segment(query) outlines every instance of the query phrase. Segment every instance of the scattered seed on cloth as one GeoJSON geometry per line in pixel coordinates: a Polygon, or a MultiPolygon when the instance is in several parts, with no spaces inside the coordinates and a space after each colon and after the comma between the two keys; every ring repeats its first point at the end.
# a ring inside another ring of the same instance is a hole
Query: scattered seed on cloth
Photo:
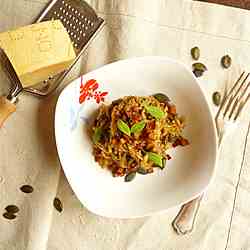
{"type": "Polygon", "coordinates": [[[193,47],[191,50],[191,55],[194,60],[198,60],[200,57],[200,51],[199,47],[195,46],[197,47],[193,47]]]}
{"type": "Polygon", "coordinates": [[[14,213],[12,214],[17,213],[19,212],[19,208],[15,205],[9,205],[4,209],[9,213],[14,213]]]}
{"type": "Polygon", "coordinates": [[[214,105],[219,106],[221,102],[221,94],[217,91],[213,93],[212,97],[214,105]]]}
{"type": "Polygon", "coordinates": [[[27,193],[32,193],[34,190],[32,186],[28,185],[23,185],[20,189],[22,192],[27,193]]]}
{"type": "Polygon", "coordinates": [[[230,67],[232,62],[232,60],[230,56],[228,55],[226,55],[221,58],[221,63],[222,67],[226,68],[226,69],[230,67]]]}
{"type": "Polygon", "coordinates": [[[53,204],[55,209],[59,212],[61,213],[63,211],[63,207],[62,203],[60,199],[56,197],[54,200],[53,204]]]}
{"type": "Polygon", "coordinates": [[[3,217],[9,220],[12,220],[16,218],[16,215],[12,213],[8,212],[5,212],[3,215],[3,217]]]}

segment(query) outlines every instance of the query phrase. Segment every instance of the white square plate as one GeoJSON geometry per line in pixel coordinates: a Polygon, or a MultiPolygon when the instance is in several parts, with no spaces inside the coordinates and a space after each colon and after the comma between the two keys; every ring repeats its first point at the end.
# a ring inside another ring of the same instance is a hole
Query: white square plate
{"type": "Polygon", "coordinates": [[[205,190],[211,180],[215,169],[217,153],[217,147],[216,132],[213,118],[203,92],[198,82],[191,72],[184,65],[165,57],[142,57],[119,61],[102,67],[85,75],[69,84],[61,94],[58,100],[55,117],[55,133],[59,157],[63,168],[69,182],[80,201],[92,212],[107,217],[127,218],[144,216],[153,214],[181,204],[190,200],[205,190]],[[93,114],[98,108],[98,100],[103,92],[104,100],[108,103],[123,96],[134,95],[143,96],[161,92],[166,94],[177,107],[177,112],[186,117],[187,123],[184,134],[191,144],[185,147],[177,147],[169,153],[172,157],[163,171],[158,170],[148,175],[139,175],[131,182],[124,182],[123,178],[113,178],[109,171],[101,168],[95,161],[92,152],[92,144],[87,132],[93,118],[93,114]],[[98,82],[89,82],[89,87],[85,84],[89,79],[94,79],[98,82]],[[81,104],[79,102],[81,83],[82,87],[81,104]]]}

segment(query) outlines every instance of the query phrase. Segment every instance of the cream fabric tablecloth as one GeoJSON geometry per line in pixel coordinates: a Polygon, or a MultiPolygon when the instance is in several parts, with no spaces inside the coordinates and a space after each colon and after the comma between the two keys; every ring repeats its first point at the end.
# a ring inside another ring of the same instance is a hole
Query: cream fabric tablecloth
{"type": "MultiPolygon", "coordinates": [[[[16,112],[6,123],[0,132],[0,209],[2,214],[8,204],[17,204],[20,209],[17,219],[9,221],[0,216],[0,250],[202,250],[246,250],[250,248],[250,142],[247,138],[249,131],[249,112],[243,117],[238,130],[227,138],[224,142],[218,163],[217,174],[202,203],[195,230],[191,235],[177,236],[170,225],[179,208],[174,208],[163,214],[146,218],[123,220],[102,218],[87,211],[76,198],[62,172],[57,156],[53,134],[53,124],[54,108],[57,96],[70,79],[67,79],[54,96],[41,100],[25,94],[21,96],[16,112]],[[53,200],[56,195],[62,200],[64,208],[63,213],[58,213],[53,207],[53,200]],[[32,184],[34,191],[31,195],[20,192],[19,187],[24,184],[32,184]]],[[[197,2],[176,0],[90,0],[88,1],[108,23],[98,36],[71,76],[72,79],[83,73],[115,60],[136,56],[151,55],[168,56],[181,61],[190,67],[192,62],[190,55],[190,48],[196,45],[201,48],[201,60],[208,66],[208,71],[200,80],[205,90],[209,101],[212,107],[211,94],[216,90],[221,90],[235,79],[243,68],[249,71],[250,61],[250,12],[243,10],[197,2]],[[228,70],[223,70],[220,66],[220,58],[228,52],[233,60],[233,66],[228,70]]],[[[48,0],[0,0],[0,31],[30,23],[45,5],[48,0]]],[[[0,92],[4,93],[7,89],[6,78],[0,72],[0,92]]]]}

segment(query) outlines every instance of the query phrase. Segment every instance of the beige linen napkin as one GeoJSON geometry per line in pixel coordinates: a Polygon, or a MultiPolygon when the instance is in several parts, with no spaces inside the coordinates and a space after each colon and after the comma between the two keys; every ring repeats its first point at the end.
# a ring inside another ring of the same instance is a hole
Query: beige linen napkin
{"type": "MultiPolygon", "coordinates": [[[[193,250],[250,249],[249,232],[249,182],[250,175],[248,158],[250,148],[246,137],[248,130],[248,117],[244,116],[236,133],[232,134],[224,144],[218,163],[217,173],[202,203],[195,231],[190,235],[182,237],[176,235],[170,224],[180,208],[174,208],[165,213],[146,218],[122,220],[102,218],[91,213],[80,203],[73,193],[62,172],[57,156],[53,134],[53,116],[56,99],[61,90],[70,80],[68,78],[53,96],[40,100],[28,95],[22,95],[16,112],[7,122],[0,132],[0,205],[2,212],[8,204],[17,204],[20,210],[15,220],[9,221],[0,216],[0,250],[151,250],[193,250]],[[53,208],[53,200],[56,195],[63,202],[63,212],[60,213],[53,208]],[[19,189],[22,184],[31,184],[34,188],[33,194],[23,194],[19,189]]],[[[135,56],[154,55],[168,56],[181,61],[191,68],[190,48],[198,45],[201,50],[201,61],[207,65],[208,71],[200,80],[214,113],[217,109],[212,105],[211,96],[215,90],[222,90],[225,84],[230,82],[237,77],[241,69],[250,65],[250,34],[249,29],[250,13],[243,10],[197,2],[176,0],[157,0],[153,1],[143,0],[89,0],[89,2],[106,21],[107,25],[91,45],[86,55],[76,68],[71,78],[112,61],[135,56]],[[230,54],[233,60],[233,66],[228,70],[223,70],[220,66],[220,58],[226,54],[230,54]]],[[[31,22],[48,1],[45,0],[0,0],[0,31],[31,22]]],[[[5,77],[1,74],[0,92],[6,90],[5,77]]]]}

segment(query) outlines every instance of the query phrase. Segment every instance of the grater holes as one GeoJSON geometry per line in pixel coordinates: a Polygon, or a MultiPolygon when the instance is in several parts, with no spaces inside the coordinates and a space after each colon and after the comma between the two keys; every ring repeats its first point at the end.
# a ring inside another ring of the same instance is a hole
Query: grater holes
{"type": "Polygon", "coordinates": [[[67,12],[65,14],[67,17],[69,13],[67,12]]]}
{"type": "Polygon", "coordinates": [[[78,19],[76,19],[75,22],[78,23],[78,19]]]}
{"type": "Polygon", "coordinates": [[[76,38],[77,36],[75,33],[73,37],[76,38]]]}
{"type": "Polygon", "coordinates": [[[74,24],[73,29],[76,29],[76,26],[74,24]]]}
{"type": "Polygon", "coordinates": [[[66,3],[64,2],[66,1],[62,1],[62,4],[66,3]]]}
{"type": "Polygon", "coordinates": [[[72,7],[71,8],[71,9],[73,13],[75,9],[72,7]]]}
{"type": "Polygon", "coordinates": [[[87,21],[89,25],[91,22],[90,20],[87,21]]]}
{"type": "Polygon", "coordinates": [[[57,13],[55,10],[54,12],[55,16],[57,13]]]}
{"type": "Polygon", "coordinates": [[[69,24],[69,20],[67,20],[66,24],[69,24]]]}
{"type": "Polygon", "coordinates": [[[80,38],[80,37],[78,37],[77,39],[79,42],[80,38]]]}
{"type": "Polygon", "coordinates": [[[62,7],[60,7],[59,10],[62,10],[62,7]]]}
{"type": "Polygon", "coordinates": [[[72,19],[74,20],[75,18],[73,15],[72,19]]]}
{"type": "Polygon", "coordinates": [[[87,36],[86,35],[86,33],[83,33],[83,37],[87,36]]]}
{"type": "Polygon", "coordinates": [[[94,24],[95,23],[91,22],[91,26],[94,26],[94,24]]]}
{"type": "Polygon", "coordinates": [[[58,12],[56,16],[59,17],[60,15],[58,12]]]}
{"type": "Polygon", "coordinates": [[[80,34],[82,34],[82,32],[84,31],[80,30],[80,34]]]}
{"type": "Polygon", "coordinates": [[[65,13],[65,9],[63,9],[62,12],[65,13]]]}
{"type": "Polygon", "coordinates": [[[75,10],[75,14],[79,13],[77,12],[79,11],[75,10]]]}
{"type": "Polygon", "coordinates": [[[88,30],[88,26],[85,26],[85,30],[88,30]]]}
{"type": "Polygon", "coordinates": [[[70,23],[69,25],[71,28],[72,24],[72,23],[70,23]]]}
{"type": "Polygon", "coordinates": [[[63,18],[63,16],[58,17],[62,20],[63,18]]]}
{"type": "Polygon", "coordinates": [[[71,8],[71,6],[69,4],[68,7],[69,11],[71,8]]]}
{"type": "Polygon", "coordinates": [[[74,33],[72,32],[70,34],[72,37],[74,33]]]}
{"type": "Polygon", "coordinates": [[[66,18],[65,19],[64,17],[63,22],[66,22],[66,18]]]}

